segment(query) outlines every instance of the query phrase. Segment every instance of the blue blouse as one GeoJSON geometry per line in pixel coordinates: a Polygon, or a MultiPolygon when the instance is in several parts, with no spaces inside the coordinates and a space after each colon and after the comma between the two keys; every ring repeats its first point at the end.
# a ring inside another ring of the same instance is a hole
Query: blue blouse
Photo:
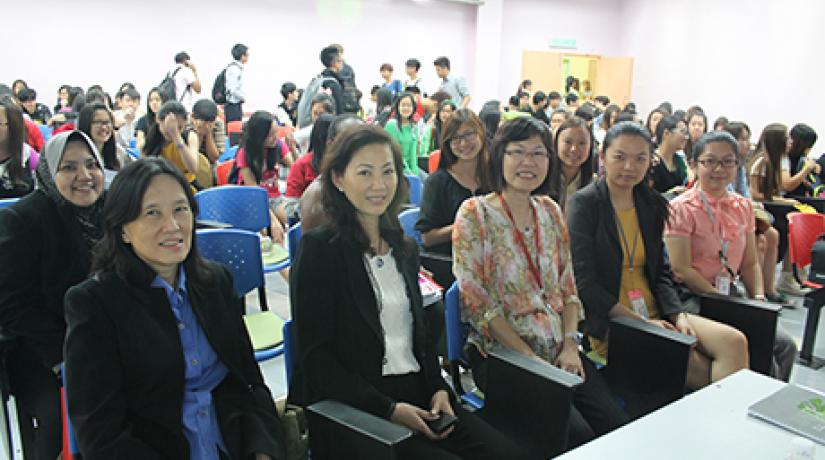
{"type": "Polygon", "coordinates": [[[218,424],[217,415],[212,398],[212,391],[223,381],[228,371],[215,352],[198,322],[187,293],[185,272],[181,264],[179,270],[177,290],[173,288],[158,275],[152,282],[151,287],[161,287],[165,290],[178,326],[185,365],[185,380],[182,413],[182,422],[184,433],[190,447],[190,459],[219,460],[218,449],[227,452],[218,424]]]}

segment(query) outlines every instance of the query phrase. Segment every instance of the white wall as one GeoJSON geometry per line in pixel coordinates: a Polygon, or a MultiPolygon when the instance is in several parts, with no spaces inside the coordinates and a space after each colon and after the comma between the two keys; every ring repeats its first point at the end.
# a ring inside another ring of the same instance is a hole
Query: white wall
{"type": "Polygon", "coordinates": [[[790,126],[798,122],[809,123],[821,136],[825,134],[825,94],[822,83],[825,67],[822,55],[825,33],[821,23],[825,15],[825,2],[810,0],[762,0],[756,1],[734,0],[694,0],[687,2],[649,0],[624,0],[621,11],[621,51],[635,57],[633,97],[644,114],[666,99],[682,109],[697,103],[704,108],[712,123],[717,116],[724,115],[733,120],[744,120],[752,127],[756,138],[765,125],[772,122],[782,122],[790,126]]]}
{"type": "Polygon", "coordinates": [[[404,80],[404,62],[411,56],[422,61],[422,75],[435,85],[437,79],[432,62],[439,55],[449,55],[457,72],[464,73],[474,60],[475,6],[438,0],[209,0],[192,1],[145,0],[137,3],[103,0],[82,0],[70,6],[59,0],[39,0],[33,3],[17,2],[3,3],[3,18],[28,18],[24,20],[6,20],[2,31],[3,42],[19,45],[0,47],[0,81],[8,84],[21,77],[39,92],[39,98],[50,105],[54,104],[58,87],[65,83],[84,87],[97,83],[113,94],[124,80],[134,81],[143,96],[174,66],[174,54],[186,50],[199,70],[204,96],[209,96],[215,76],[231,59],[230,50],[234,43],[241,42],[250,47],[250,58],[244,77],[249,97],[245,110],[272,109],[280,102],[279,87],[285,81],[293,81],[301,88],[322,69],[318,53],[325,46],[336,41],[345,47],[345,58],[355,70],[357,85],[368,97],[370,86],[380,82],[379,66],[388,61],[395,67],[395,77],[404,80]]]}

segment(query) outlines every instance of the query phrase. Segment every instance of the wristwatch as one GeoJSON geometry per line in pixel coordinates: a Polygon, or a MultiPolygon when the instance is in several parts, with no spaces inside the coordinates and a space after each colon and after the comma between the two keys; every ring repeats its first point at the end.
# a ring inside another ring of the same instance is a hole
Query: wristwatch
{"type": "Polygon", "coordinates": [[[581,334],[577,332],[569,332],[564,334],[564,338],[566,339],[570,338],[571,339],[577,344],[581,344],[581,334]]]}

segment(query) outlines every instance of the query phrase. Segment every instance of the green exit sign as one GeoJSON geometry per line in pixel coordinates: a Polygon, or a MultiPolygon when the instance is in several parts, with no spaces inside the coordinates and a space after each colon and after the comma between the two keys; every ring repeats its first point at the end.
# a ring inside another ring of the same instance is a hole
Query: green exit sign
{"type": "Polygon", "coordinates": [[[576,39],[568,38],[552,38],[549,43],[550,48],[577,49],[576,39]]]}

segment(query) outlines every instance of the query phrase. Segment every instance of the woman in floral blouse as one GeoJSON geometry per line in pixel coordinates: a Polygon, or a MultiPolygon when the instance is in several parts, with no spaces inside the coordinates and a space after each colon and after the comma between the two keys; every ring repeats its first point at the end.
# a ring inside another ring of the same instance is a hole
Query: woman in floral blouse
{"type": "Polygon", "coordinates": [[[581,317],[582,306],[577,294],[565,221],[558,205],[547,196],[549,156],[553,153],[552,135],[546,125],[528,117],[514,120],[502,126],[495,137],[490,167],[493,194],[466,200],[458,212],[453,232],[454,269],[462,295],[462,319],[471,326],[468,354],[477,385],[483,390],[486,382],[486,358],[489,348],[496,344],[547,362],[585,378],[585,383],[577,389],[571,414],[569,447],[574,447],[615,428],[627,421],[626,414],[619,408],[606,385],[591,363],[578,352],[577,324],[581,317]]]}

